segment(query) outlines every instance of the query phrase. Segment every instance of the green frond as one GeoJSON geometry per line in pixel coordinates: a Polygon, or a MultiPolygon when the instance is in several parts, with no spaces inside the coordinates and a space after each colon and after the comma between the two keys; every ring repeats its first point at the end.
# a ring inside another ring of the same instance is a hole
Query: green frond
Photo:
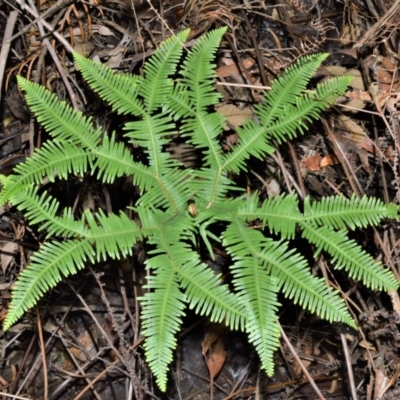
{"type": "Polygon", "coordinates": [[[227,172],[230,171],[237,173],[247,168],[246,160],[251,156],[261,159],[267,154],[272,154],[276,150],[269,144],[268,140],[269,130],[267,126],[261,125],[254,121],[250,120],[241,127],[236,128],[239,136],[238,144],[224,157],[223,161],[222,170],[227,172]]]}
{"type": "Polygon", "coordinates": [[[228,191],[231,190],[241,192],[244,190],[237,187],[232,180],[231,180],[221,171],[207,168],[203,168],[192,172],[194,176],[190,183],[190,188],[193,195],[207,207],[209,207],[218,202],[223,202],[228,191]]]}
{"type": "Polygon", "coordinates": [[[24,182],[24,177],[17,175],[11,175],[7,176],[1,175],[1,183],[2,185],[0,195],[0,206],[2,206],[11,200],[14,196],[20,192],[28,189],[32,184],[24,182]]]}
{"type": "Polygon", "coordinates": [[[237,299],[229,290],[227,286],[221,283],[222,277],[216,274],[205,264],[200,262],[198,258],[193,258],[193,252],[182,244],[179,244],[171,247],[170,254],[176,261],[176,270],[180,278],[182,287],[186,294],[188,303],[190,308],[195,310],[196,314],[209,316],[211,321],[216,322],[224,321],[226,325],[234,329],[244,328],[247,317],[245,308],[243,304],[238,303],[237,299]]]}
{"type": "Polygon", "coordinates": [[[246,312],[247,316],[246,331],[248,334],[249,340],[254,346],[260,358],[262,366],[269,376],[273,376],[274,372],[274,353],[279,347],[280,330],[277,323],[278,315],[278,308],[280,305],[277,300],[277,295],[278,287],[274,278],[268,275],[263,267],[252,257],[248,257],[235,263],[231,268],[233,272],[235,288],[240,292],[240,302],[246,305],[246,312]]]}
{"type": "Polygon", "coordinates": [[[143,238],[140,227],[123,212],[118,215],[112,214],[106,216],[101,209],[97,214],[85,213],[85,216],[90,228],[86,238],[96,245],[95,249],[97,260],[106,260],[108,256],[114,258],[118,258],[125,257],[132,254],[133,247],[137,241],[143,238]]]}
{"type": "Polygon", "coordinates": [[[133,175],[134,184],[138,185],[142,191],[147,190],[154,182],[156,178],[150,169],[146,166],[139,162],[135,162],[130,152],[124,144],[115,140],[115,133],[110,137],[105,135],[99,147],[95,149],[95,160],[93,164],[92,175],[97,171],[97,178],[107,183],[113,182],[117,177],[129,175],[133,175]]]}
{"type": "Polygon", "coordinates": [[[302,219],[302,214],[300,213],[297,195],[295,193],[287,194],[283,194],[267,199],[259,206],[259,198],[257,192],[244,201],[238,212],[237,216],[247,221],[261,220],[263,229],[267,226],[270,231],[275,234],[280,234],[285,239],[291,239],[295,237],[296,228],[297,222],[302,219]]]}
{"type": "Polygon", "coordinates": [[[172,244],[178,243],[182,240],[189,240],[195,228],[192,225],[192,218],[186,213],[179,213],[171,211],[172,210],[164,211],[150,206],[148,207],[138,207],[134,209],[138,212],[142,226],[142,229],[148,237],[149,243],[156,245],[155,249],[149,251],[149,254],[168,253],[169,249],[172,244]]]}
{"type": "Polygon", "coordinates": [[[385,204],[387,216],[386,218],[396,220],[399,218],[399,207],[398,205],[393,203],[388,203],[390,204],[385,204]]]}
{"type": "Polygon", "coordinates": [[[45,192],[39,197],[37,187],[32,187],[27,190],[18,192],[12,199],[13,203],[29,219],[31,224],[40,224],[39,230],[47,232],[46,237],[50,237],[54,235],[66,237],[83,237],[87,234],[87,230],[84,224],[84,220],[75,220],[70,209],[65,208],[61,217],[56,215],[59,211],[59,202],[55,199],[45,192]]]}
{"type": "Polygon", "coordinates": [[[166,391],[167,374],[169,365],[173,358],[173,351],[176,347],[177,342],[176,337],[182,322],[182,317],[184,313],[186,295],[180,289],[178,278],[170,264],[170,258],[166,255],[159,255],[148,260],[148,267],[152,269],[152,274],[147,276],[147,283],[144,287],[149,291],[140,299],[142,307],[141,315],[142,325],[142,333],[145,337],[144,347],[147,361],[153,373],[156,377],[157,384],[162,391],[166,391]]]}
{"type": "Polygon", "coordinates": [[[128,122],[123,129],[129,132],[124,135],[130,138],[131,143],[141,146],[143,150],[148,156],[150,167],[156,177],[159,177],[175,166],[176,168],[176,163],[163,148],[169,141],[168,137],[172,135],[175,126],[168,115],[159,114],[154,116],[145,115],[142,120],[128,122]]]}
{"type": "Polygon", "coordinates": [[[279,242],[269,241],[262,249],[260,257],[262,262],[273,277],[278,278],[279,286],[286,298],[291,299],[297,304],[322,318],[331,322],[335,321],[339,322],[343,322],[351,326],[356,327],[355,323],[349,312],[346,304],[337,291],[328,288],[324,280],[314,277],[310,272],[310,268],[306,260],[294,250],[289,250],[287,243],[283,242],[279,242]]]}
{"type": "Polygon", "coordinates": [[[182,85],[178,81],[172,89],[168,99],[168,111],[170,112],[171,118],[175,120],[188,118],[189,117],[195,117],[196,113],[194,103],[188,95],[188,91],[187,87],[182,85]]]}
{"type": "Polygon", "coordinates": [[[223,159],[222,154],[222,149],[217,139],[221,134],[225,120],[219,113],[215,112],[204,113],[199,111],[193,118],[184,119],[181,131],[182,137],[187,138],[188,143],[190,143],[195,147],[202,150],[204,156],[203,161],[203,166],[212,168],[213,169],[221,169],[223,159]]]}
{"type": "Polygon", "coordinates": [[[24,162],[17,165],[14,170],[14,174],[19,174],[23,179],[20,183],[33,183],[38,184],[42,182],[46,176],[50,182],[54,182],[56,176],[61,179],[67,179],[70,174],[79,175],[84,175],[92,164],[94,157],[93,153],[87,151],[87,149],[80,147],[73,143],[62,140],[60,141],[50,141],[43,144],[41,148],[35,150],[32,156],[24,162]]]}
{"type": "Polygon", "coordinates": [[[159,207],[167,207],[170,209],[177,211],[182,211],[186,206],[191,197],[190,186],[192,179],[192,171],[188,170],[184,170],[174,169],[159,178],[155,183],[139,200],[138,205],[144,207],[148,206],[159,207]]]}
{"type": "Polygon", "coordinates": [[[110,68],[105,65],[86,58],[77,53],[73,53],[74,60],[83,76],[93,90],[98,93],[100,97],[112,106],[113,110],[121,114],[129,114],[137,116],[141,116],[145,114],[145,108],[141,99],[138,99],[138,89],[142,83],[142,77],[129,74],[117,74],[110,68]]]}
{"type": "Polygon", "coordinates": [[[342,77],[340,78],[332,78],[318,85],[314,91],[309,91],[305,93],[297,98],[295,104],[287,104],[282,114],[272,123],[267,126],[269,135],[280,143],[293,138],[301,134],[308,129],[308,123],[319,118],[320,114],[331,105],[338,96],[344,94],[353,77],[342,77]]]}
{"type": "Polygon", "coordinates": [[[329,321],[341,321],[355,327],[354,321],[349,313],[345,303],[336,292],[329,289],[323,280],[312,276],[305,259],[293,249],[289,250],[286,242],[276,242],[263,236],[261,232],[247,227],[244,223],[237,221],[229,226],[223,235],[224,242],[234,261],[242,260],[250,256],[258,261],[257,262],[264,267],[267,273],[276,279],[278,289],[282,291],[286,297],[302,307],[329,321]]]}
{"type": "Polygon", "coordinates": [[[8,177],[3,182],[3,186],[0,195],[0,202],[3,204],[8,201],[14,202],[14,197],[25,190],[33,184],[40,184],[46,176],[50,182],[54,182],[56,176],[65,179],[71,173],[80,175],[87,171],[93,160],[93,154],[84,149],[73,144],[63,141],[58,142],[48,142],[43,144],[42,148],[35,150],[34,155],[18,165],[14,168],[14,174],[8,177]]]}
{"type": "Polygon", "coordinates": [[[261,125],[267,127],[274,126],[276,120],[291,116],[286,113],[288,105],[297,106],[298,99],[304,92],[310,79],[318,68],[327,57],[327,53],[309,55],[300,58],[292,65],[288,67],[283,75],[279,76],[272,82],[271,89],[264,93],[265,100],[265,104],[255,106],[255,112],[259,119],[261,125]]]}
{"type": "Polygon", "coordinates": [[[318,227],[312,224],[300,223],[302,231],[302,236],[317,246],[317,253],[323,250],[328,252],[332,257],[332,261],[336,269],[344,269],[353,279],[361,281],[368,287],[372,289],[385,290],[396,290],[399,285],[396,279],[390,271],[383,268],[381,263],[378,263],[358,245],[354,240],[350,240],[343,231],[334,231],[324,226],[318,227]]]}
{"type": "MultiPolygon", "coordinates": [[[[316,89],[309,92],[310,96],[316,102],[323,102],[325,105],[325,109],[332,105],[336,101],[339,96],[343,95],[346,91],[353,78],[354,77],[348,76],[341,77],[337,77],[328,79],[321,83],[317,85],[316,89]]],[[[319,113],[312,114],[314,113],[311,111],[308,112],[316,119],[319,115],[319,113]]]]}
{"type": "Polygon", "coordinates": [[[167,97],[172,89],[173,83],[171,76],[176,73],[176,67],[182,55],[183,45],[189,33],[189,29],[169,38],[163,42],[153,55],[146,63],[144,69],[144,73],[145,77],[139,89],[139,93],[143,98],[145,107],[148,114],[165,104],[167,97]]]}
{"type": "Polygon", "coordinates": [[[248,229],[245,225],[232,223],[223,234],[224,243],[227,247],[227,251],[231,255],[234,262],[230,268],[234,278],[233,282],[241,304],[245,306],[247,318],[246,321],[246,330],[249,336],[249,340],[253,343],[259,355],[263,367],[269,376],[273,375],[274,367],[273,354],[279,347],[279,340],[280,334],[277,322],[278,307],[280,306],[277,300],[277,292],[279,287],[275,279],[271,277],[260,263],[260,259],[254,255],[261,251],[258,242],[252,242],[253,236],[258,236],[259,232],[249,230],[250,236],[244,242],[240,242],[242,230],[248,229]]]}
{"type": "Polygon", "coordinates": [[[62,242],[46,242],[41,248],[32,258],[29,268],[23,270],[20,274],[18,280],[13,287],[11,304],[4,322],[4,330],[9,329],[26,311],[37,303],[49,289],[54,287],[63,277],[67,277],[71,274],[76,274],[78,270],[84,268],[88,260],[94,263],[94,251],[90,243],[85,240],[69,240],[62,242]]]}
{"type": "MultiPolygon", "coordinates": [[[[153,115],[145,115],[142,119],[125,123],[124,130],[128,132],[124,136],[131,138],[130,142],[136,145],[141,146],[146,153],[150,154],[154,157],[156,151],[160,152],[163,146],[169,142],[168,137],[174,134],[175,124],[171,122],[170,115],[163,113],[153,115]],[[151,149],[147,148],[151,146],[151,149]]],[[[172,161],[166,160],[162,161],[169,163],[172,161]]],[[[149,162],[153,162],[152,157],[149,162]]],[[[170,154],[165,152],[166,155],[170,154]]]]}
{"type": "Polygon", "coordinates": [[[354,229],[357,227],[363,227],[376,225],[380,222],[382,218],[388,217],[388,207],[380,200],[376,198],[366,197],[358,198],[354,195],[350,200],[342,196],[323,197],[319,202],[311,202],[310,196],[305,198],[304,205],[304,222],[309,221],[317,224],[336,229],[354,229]]]}
{"type": "Polygon", "coordinates": [[[205,112],[207,107],[217,103],[221,96],[215,89],[213,80],[216,78],[215,69],[216,65],[212,63],[223,36],[228,28],[224,27],[209,32],[201,37],[193,48],[183,62],[183,66],[179,71],[182,77],[178,82],[185,87],[186,94],[194,108],[195,113],[205,112]]]}
{"type": "Polygon", "coordinates": [[[54,139],[70,141],[87,149],[94,149],[100,141],[101,133],[101,129],[94,130],[90,118],[84,117],[82,113],[75,110],[64,101],[60,101],[57,96],[50,92],[44,87],[29,81],[19,75],[17,78],[20,88],[26,92],[26,101],[38,121],[54,139]]]}

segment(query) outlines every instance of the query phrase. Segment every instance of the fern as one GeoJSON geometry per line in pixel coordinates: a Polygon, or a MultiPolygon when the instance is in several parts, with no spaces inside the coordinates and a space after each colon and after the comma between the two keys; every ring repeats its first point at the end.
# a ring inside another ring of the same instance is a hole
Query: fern
{"type": "Polygon", "coordinates": [[[378,224],[384,218],[397,218],[398,208],[373,198],[349,199],[339,196],[313,202],[306,197],[301,213],[298,198],[293,192],[261,201],[257,192],[247,197],[232,178],[233,174],[246,170],[249,157],[263,158],[274,151],[272,140],[283,142],[307,130],[309,122],[315,119],[345,91],[349,81],[348,77],[331,79],[307,91],[308,82],[327,55],[319,54],[301,58],[273,82],[272,89],[264,95],[266,101],[255,108],[256,118],[237,129],[240,141],[227,153],[223,152],[219,140],[225,121],[214,109],[220,97],[213,87],[214,76],[212,60],[226,29],[218,29],[202,37],[189,54],[183,57],[183,44],[189,33],[185,31],[165,41],[146,64],[143,76],[116,74],[105,66],[74,54],[74,60],[90,86],[120,114],[133,117],[123,128],[128,143],[141,147],[147,156],[146,164],[134,160],[130,147],[100,129],[95,129],[91,121],[43,88],[20,77],[18,81],[34,114],[52,138],[29,159],[16,167],[12,176],[1,176],[0,204],[11,203],[22,211],[31,224],[39,224],[47,239],[14,284],[11,304],[3,328],[8,329],[51,288],[64,278],[83,268],[86,263],[129,255],[138,240],[151,244],[146,266],[149,271],[145,295],[141,298],[143,331],[147,359],[161,390],[166,390],[168,366],[171,360],[186,306],[214,321],[224,321],[230,328],[245,330],[258,353],[263,367],[270,376],[274,373],[273,355],[279,344],[277,294],[281,292],[300,306],[328,320],[356,325],[338,292],[327,287],[325,281],[312,275],[305,259],[294,249],[289,250],[289,242],[298,232],[316,248],[316,257],[321,250],[331,255],[332,264],[372,289],[395,290],[399,285],[392,274],[347,236],[347,230],[378,224]],[[119,176],[130,176],[141,193],[133,209],[140,224],[130,220],[125,213],[107,215],[102,211],[75,216],[70,209],[63,209],[42,184],[47,178],[50,182],[89,173],[101,182],[111,183],[119,176]],[[199,240],[203,241],[213,258],[213,246],[219,241],[231,258],[232,289],[211,270],[196,251],[199,240]],[[201,168],[185,168],[169,156],[165,146],[178,134],[195,147],[202,156],[201,168]],[[219,238],[213,231],[214,223],[222,223],[225,228],[219,238]]]}

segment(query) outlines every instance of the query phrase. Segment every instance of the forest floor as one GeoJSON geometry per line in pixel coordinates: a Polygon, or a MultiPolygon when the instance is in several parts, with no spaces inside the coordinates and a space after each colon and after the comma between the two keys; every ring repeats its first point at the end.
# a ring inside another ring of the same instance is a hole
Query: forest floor
{"type": "MultiPolygon", "coordinates": [[[[354,77],[348,92],[303,135],[278,147],[279,169],[273,160],[255,163],[248,178],[252,185],[269,196],[297,189],[317,199],[339,193],[376,196],[387,202],[400,203],[398,150],[400,139],[399,108],[400,0],[263,0],[169,0],[162,3],[153,0],[59,1],[0,0],[0,97],[0,174],[7,175],[47,139],[46,134],[34,121],[15,83],[18,74],[44,85],[69,103],[71,90],[80,100],[80,108],[99,125],[116,130],[119,126],[116,117],[88,88],[74,81],[76,73],[69,51],[52,32],[62,36],[76,52],[104,63],[117,71],[140,73],[143,63],[165,37],[189,27],[191,40],[216,27],[229,26],[216,59],[218,81],[226,83],[218,87],[225,102],[233,106],[222,111],[233,127],[252,114],[253,105],[262,100],[261,87],[268,87],[273,79],[301,56],[326,51],[330,56],[313,78],[318,81],[334,76],[350,75],[354,77]],[[63,79],[60,68],[69,79],[63,79]]],[[[359,324],[359,331],[321,320],[282,299],[280,322],[292,346],[288,347],[283,340],[276,356],[275,376],[269,378],[260,370],[257,355],[245,336],[191,315],[186,316],[170,372],[167,394],[159,392],[144,359],[140,329],[138,296],[142,293],[143,267],[144,249],[139,249],[134,262],[107,262],[90,267],[61,283],[7,332],[0,331],[0,398],[31,399],[272,399],[318,399],[311,382],[317,385],[324,399],[400,399],[400,321],[387,294],[369,290],[337,271],[324,276],[346,297],[359,324]],[[117,316],[126,342],[131,368],[126,370],[113,349],[118,342],[109,312],[117,316]],[[201,346],[211,337],[213,355],[222,368],[216,376],[211,376],[201,346]],[[295,354],[308,371],[310,376],[305,376],[295,354]]],[[[4,319],[11,296],[11,286],[41,242],[40,232],[29,226],[15,209],[3,207],[0,211],[0,320],[4,319]]],[[[398,277],[399,225],[389,224],[355,232],[353,237],[377,259],[383,261],[398,277]]],[[[105,188],[87,180],[80,184],[64,182],[57,187],[58,195],[81,209],[100,208],[126,194],[126,187],[122,184],[114,188],[111,197],[105,188]]],[[[311,266],[314,273],[323,276],[321,265],[330,261],[320,260],[311,266]]],[[[177,145],[170,150],[179,159],[185,150],[177,145]]]]}

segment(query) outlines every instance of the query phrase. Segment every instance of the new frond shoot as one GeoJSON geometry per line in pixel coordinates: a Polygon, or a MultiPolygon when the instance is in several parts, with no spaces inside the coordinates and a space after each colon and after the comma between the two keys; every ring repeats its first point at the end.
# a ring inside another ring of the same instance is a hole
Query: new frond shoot
{"type": "Polygon", "coordinates": [[[21,272],[13,288],[12,300],[4,325],[5,331],[61,280],[83,268],[89,262],[93,263],[109,257],[117,259],[131,254],[138,240],[151,244],[146,265],[149,271],[145,294],[141,299],[141,311],[146,357],[160,389],[166,391],[168,371],[185,311],[188,307],[214,321],[223,322],[231,328],[245,331],[258,352],[262,366],[270,376],[274,370],[273,355],[279,344],[278,314],[279,308],[277,296],[279,292],[305,309],[327,320],[357,326],[339,293],[327,286],[324,280],[311,274],[310,267],[303,256],[288,244],[299,233],[318,251],[328,254],[334,267],[345,270],[349,276],[370,288],[389,291],[397,289],[398,283],[390,271],[377,262],[346,234],[348,230],[379,224],[383,218],[397,218],[398,209],[377,199],[333,197],[317,202],[307,198],[302,206],[294,193],[282,194],[274,198],[261,199],[257,192],[247,195],[234,179],[235,174],[247,171],[250,156],[262,159],[274,151],[273,141],[283,142],[307,131],[310,121],[314,120],[346,91],[350,77],[341,77],[328,80],[309,90],[309,80],[328,55],[316,54],[301,58],[273,83],[270,91],[264,94],[265,102],[255,107],[255,117],[236,130],[240,141],[228,151],[223,149],[219,140],[225,124],[225,118],[215,110],[220,98],[214,87],[215,76],[213,60],[226,29],[218,29],[203,35],[189,53],[183,48],[189,32],[185,31],[165,41],[146,63],[143,76],[116,73],[105,66],[74,53],[74,59],[83,77],[100,97],[109,103],[116,113],[133,117],[124,126],[125,142],[117,141],[117,135],[94,128],[91,120],[39,85],[18,76],[19,87],[25,92],[28,105],[51,139],[30,158],[17,167],[12,175],[0,177],[1,186],[0,203],[13,205],[23,212],[29,224],[37,224],[47,238],[26,269],[21,272]],[[110,214],[89,211],[77,216],[51,196],[48,188],[58,180],[90,174],[100,182],[111,184],[120,176],[132,177],[135,193],[140,193],[133,208],[137,223],[128,218],[128,213],[110,214]],[[216,245],[230,256],[231,281],[225,281],[211,270],[196,246],[201,241],[212,256],[216,245]],[[178,134],[193,148],[200,159],[197,167],[189,167],[173,158],[166,147],[178,134]],[[148,158],[145,162],[135,160],[133,154],[138,145],[148,158]],[[222,234],[215,235],[215,223],[224,228],[222,234]]]}

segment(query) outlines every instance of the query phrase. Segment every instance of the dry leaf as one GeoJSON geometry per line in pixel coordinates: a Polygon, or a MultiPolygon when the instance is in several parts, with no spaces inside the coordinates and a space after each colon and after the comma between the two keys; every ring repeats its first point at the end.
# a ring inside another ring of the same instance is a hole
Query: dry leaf
{"type": "Polygon", "coordinates": [[[205,358],[211,379],[215,378],[221,370],[225,362],[227,353],[225,350],[225,346],[221,336],[226,327],[219,325],[211,325],[204,338],[201,344],[202,346],[202,353],[205,358]]]}
{"type": "Polygon", "coordinates": [[[216,107],[217,112],[224,116],[229,124],[235,128],[242,125],[253,117],[253,113],[251,109],[247,108],[241,108],[232,104],[223,104],[216,107]]]}
{"type": "Polygon", "coordinates": [[[339,163],[337,159],[332,155],[327,155],[321,159],[320,166],[323,167],[335,165],[339,163]]]}
{"type": "Polygon", "coordinates": [[[302,166],[303,166],[310,171],[317,171],[321,170],[321,165],[322,157],[316,152],[315,151],[312,155],[306,158],[301,161],[302,166]]]}
{"type": "MultiPolygon", "coordinates": [[[[234,76],[239,74],[239,70],[238,69],[237,64],[232,62],[231,64],[222,66],[218,68],[217,67],[216,73],[219,78],[225,78],[234,76]]],[[[248,69],[253,65],[254,65],[254,60],[250,58],[246,58],[248,59],[243,60],[243,64],[247,70],[248,69]]]]}
{"type": "Polygon", "coordinates": [[[15,254],[17,254],[18,248],[18,244],[14,242],[6,242],[1,248],[2,252],[0,255],[1,267],[3,271],[3,273],[5,273],[7,269],[15,260],[15,254]]]}
{"type": "Polygon", "coordinates": [[[212,352],[206,360],[207,366],[209,371],[210,377],[215,378],[221,370],[225,362],[227,353],[225,350],[223,341],[220,337],[212,348],[212,352]]]}

